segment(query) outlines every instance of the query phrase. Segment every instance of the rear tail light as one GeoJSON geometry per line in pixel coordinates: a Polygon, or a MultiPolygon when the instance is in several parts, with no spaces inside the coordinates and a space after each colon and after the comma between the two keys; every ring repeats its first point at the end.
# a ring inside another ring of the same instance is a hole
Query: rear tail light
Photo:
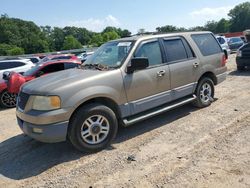
{"type": "Polygon", "coordinates": [[[222,67],[226,65],[227,59],[224,53],[221,60],[221,63],[222,67]]]}

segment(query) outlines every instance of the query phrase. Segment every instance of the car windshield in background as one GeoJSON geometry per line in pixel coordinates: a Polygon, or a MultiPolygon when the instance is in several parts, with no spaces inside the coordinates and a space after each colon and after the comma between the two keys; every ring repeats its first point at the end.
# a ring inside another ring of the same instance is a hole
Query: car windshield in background
{"type": "Polygon", "coordinates": [[[84,65],[91,65],[98,64],[109,67],[115,68],[120,67],[127,56],[133,44],[133,42],[129,41],[117,41],[115,42],[110,42],[103,45],[92,55],[85,61],[84,65]]]}

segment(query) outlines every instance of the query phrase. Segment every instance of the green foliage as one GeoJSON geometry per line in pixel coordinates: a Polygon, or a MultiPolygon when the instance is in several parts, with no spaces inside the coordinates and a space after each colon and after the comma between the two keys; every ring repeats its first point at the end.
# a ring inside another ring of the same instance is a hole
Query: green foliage
{"type": "Polygon", "coordinates": [[[82,44],[74,37],[71,35],[67,36],[66,36],[64,41],[63,44],[63,48],[64,50],[77,49],[82,48],[82,44]]]}
{"type": "Polygon", "coordinates": [[[94,34],[92,38],[91,43],[94,47],[98,47],[103,44],[103,38],[101,34],[94,34]]]}
{"type": "MultiPolygon", "coordinates": [[[[57,27],[45,26],[38,27],[35,23],[14,18],[10,18],[7,14],[0,15],[0,55],[31,53],[36,53],[52,51],[59,51],[65,49],[71,49],[80,48],[83,46],[100,46],[105,42],[119,38],[127,37],[131,35],[131,32],[126,29],[124,29],[108,26],[100,33],[91,32],[85,28],[71,27],[67,27],[61,28],[57,27]]],[[[187,29],[182,27],[178,27],[171,25],[167,25],[155,28],[158,33],[190,31],[197,31],[208,30],[217,33],[221,33],[243,31],[250,28],[250,2],[245,2],[234,7],[228,14],[229,18],[228,20],[223,18],[221,20],[217,21],[212,20],[207,22],[204,26],[198,26],[187,29]]],[[[139,29],[137,34],[148,34],[144,29],[139,29]]]]}
{"type": "Polygon", "coordinates": [[[230,18],[230,31],[232,32],[243,31],[250,28],[250,2],[247,2],[240,4],[235,7],[231,10],[230,11],[228,15],[230,18]]]}
{"type": "Polygon", "coordinates": [[[162,33],[175,32],[179,32],[186,31],[186,29],[182,27],[180,28],[179,28],[175,26],[169,25],[165,25],[167,26],[157,27],[156,29],[158,33],[162,33]]]}
{"type": "Polygon", "coordinates": [[[21,48],[14,45],[4,44],[5,43],[1,44],[0,45],[0,55],[4,56],[13,55],[19,55],[24,54],[24,50],[21,48]]]}

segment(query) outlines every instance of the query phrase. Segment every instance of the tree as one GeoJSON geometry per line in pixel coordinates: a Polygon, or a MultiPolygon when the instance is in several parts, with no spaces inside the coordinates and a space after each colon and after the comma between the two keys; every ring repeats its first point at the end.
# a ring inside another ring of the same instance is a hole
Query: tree
{"type": "Polygon", "coordinates": [[[21,48],[14,45],[4,44],[0,44],[0,55],[4,56],[11,55],[19,55],[24,54],[24,50],[21,48]]]}
{"type": "Polygon", "coordinates": [[[91,43],[93,46],[98,47],[103,44],[103,38],[101,34],[97,33],[95,34],[94,34],[92,38],[91,43]]]}
{"type": "Polygon", "coordinates": [[[250,28],[250,2],[247,2],[240,4],[236,6],[231,10],[230,11],[228,15],[230,18],[230,31],[232,32],[243,31],[250,28]]]}
{"type": "Polygon", "coordinates": [[[82,48],[82,46],[80,42],[75,38],[71,35],[67,36],[66,36],[63,44],[63,48],[64,50],[77,49],[82,48]]]}
{"type": "Polygon", "coordinates": [[[218,22],[217,22],[213,20],[214,21],[209,21],[205,24],[204,28],[205,30],[210,31],[214,33],[218,33],[217,32],[216,28],[217,29],[218,22]]]}
{"type": "Polygon", "coordinates": [[[103,33],[102,38],[103,36],[103,42],[107,42],[111,40],[114,40],[120,38],[120,36],[114,31],[109,31],[111,32],[107,32],[103,33]]]}
{"type": "Polygon", "coordinates": [[[229,32],[230,22],[227,20],[223,18],[217,22],[216,31],[216,33],[225,33],[229,32]]]}
{"type": "Polygon", "coordinates": [[[186,29],[182,27],[179,28],[175,26],[169,25],[165,25],[167,26],[157,27],[156,29],[158,33],[162,33],[175,32],[180,31],[178,32],[186,31],[186,29]]]}

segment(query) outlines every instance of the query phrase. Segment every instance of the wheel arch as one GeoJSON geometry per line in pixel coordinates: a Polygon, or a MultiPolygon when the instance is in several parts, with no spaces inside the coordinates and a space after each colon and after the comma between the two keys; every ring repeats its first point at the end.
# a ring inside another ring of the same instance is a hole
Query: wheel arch
{"type": "Polygon", "coordinates": [[[199,81],[205,77],[207,77],[211,79],[213,81],[214,85],[217,85],[217,79],[216,75],[212,72],[206,72],[202,74],[198,81],[199,84],[199,81]]]}

